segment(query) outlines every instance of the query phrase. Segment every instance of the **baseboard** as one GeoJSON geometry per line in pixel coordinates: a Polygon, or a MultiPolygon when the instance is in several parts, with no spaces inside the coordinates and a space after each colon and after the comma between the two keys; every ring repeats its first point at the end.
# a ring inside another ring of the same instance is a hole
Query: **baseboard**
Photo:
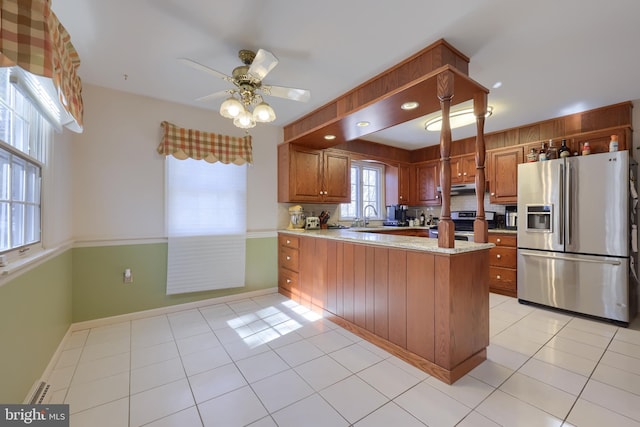
{"type": "Polygon", "coordinates": [[[210,305],[224,303],[241,299],[249,298],[271,294],[278,291],[277,287],[273,287],[264,289],[202,300],[152,309],[120,315],[73,323],[70,327],[71,332],[103,326],[124,321],[130,321],[152,316],[163,315],[208,306],[210,305]]]}

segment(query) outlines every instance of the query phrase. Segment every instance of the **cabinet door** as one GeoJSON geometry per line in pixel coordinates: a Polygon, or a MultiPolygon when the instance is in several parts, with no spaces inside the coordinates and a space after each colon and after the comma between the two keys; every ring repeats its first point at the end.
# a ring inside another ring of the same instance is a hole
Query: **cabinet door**
{"type": "Polygon", "coordinates": [[[289,170],[289,198],[291,202],[316,202],[321,200],[323,163],[323,154],[321,151],[311,150],[291,146],[289,170]]]}
{"type": "Polygon", "coordinates": [[[523,162],[523,146],[495,150],[491,152],[490,189],[490,202],[498,204],[510,204],[517,203],[517,165],[523,162]]]}
{"type": "Polygon", "coordinates": [[[398,194],[399,204],[404,204],[408,203],[410,199],[409,195],[410,169],[409,165],[404,165],[400,164],[398,168],[398,194]]]}
{"type": "Polygon", "coordinates": [[[347,155],[325,151],[323,155],[324,168],[323,169],[323,194],[322,201],[330,203],[348,203],[351,201],[350,170],[350,159],[347,155]]]}
{"type": "Polygon", "coordinates": [[[471,155],[464,156],[461,160],[463,177],[465,183],[470,183],[475,182],[476,170],[475,154],[471,155]]]}
{"type": "Polygon", "coordinates": [[[439,184],[439,161],[431,161],[415,165],[414,174],[414,185],[415,191],[413,200],[411,204],[422,205],[441,205],[441,200],[437,188],[439,184]]]}
{"type": "Polygon", "coordinates": [[[463,171],[464,167],[464,163],[461,157],[453,157],[450,159],[451,177],[451,184],[460,184],[464,182],[463,171]]]}

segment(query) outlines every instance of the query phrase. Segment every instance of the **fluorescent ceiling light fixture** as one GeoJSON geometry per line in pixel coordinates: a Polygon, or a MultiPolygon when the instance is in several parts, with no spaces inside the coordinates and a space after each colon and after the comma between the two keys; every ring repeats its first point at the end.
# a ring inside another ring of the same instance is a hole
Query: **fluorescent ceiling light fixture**
{"type": "Polygon", "coordinates": [[[356,126],[361,127],[366,127],[370,125],[370,122],[366,121],[360,121],[356,123],[356,126]]]}
{"type": "MultiPolygon", "coordinates": [[[[469,108],[451,112],[449,116],[450,120],[450,128],[453,129],[469,125],[475,123],[476,119],[473,108],[469,108]]],[[[440,131],[442,126],[442,116],[440,115],[425,123],[425,129],[429,131],[440,131]]],[[[485,118],[490,116],[493,110],[493,106],[488,106],[485,118]]]]}
{"type": "Polygon", "coordinates": [[[326,140],[333,140],[337,137],[334,135],[325,135],[324,138],[326,140]]]}
{"type": "Polygon", "coordinates": [[[406,110],[412,110],[418,107],[419,105],[419,103],[414,101],[409,101],[411,102],[406,102],[401,105],[401,109],[406,110]]]}

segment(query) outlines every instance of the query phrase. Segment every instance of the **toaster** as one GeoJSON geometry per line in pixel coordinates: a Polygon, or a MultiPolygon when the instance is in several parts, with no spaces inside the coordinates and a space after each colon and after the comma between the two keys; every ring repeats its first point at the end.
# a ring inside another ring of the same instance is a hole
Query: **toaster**
{"type": "Polygon", "coordinates": [[[319,217],[308,217],[306,218],[305,229],[307,230],[311,230],[320,229],[320,222],[319,217]]]}

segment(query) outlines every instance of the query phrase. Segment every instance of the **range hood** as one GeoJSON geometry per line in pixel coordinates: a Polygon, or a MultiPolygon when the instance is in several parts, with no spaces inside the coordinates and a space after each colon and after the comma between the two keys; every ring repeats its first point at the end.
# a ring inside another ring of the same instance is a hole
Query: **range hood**
{"type": "MultiPolygon", "coordinates": [[[[475,183],[468,183],[466,184],[452,184],[451,187],[450,195],[458,195],[471,194],[475,194],[476,188],[475,183]]],[[[438,192],[442,192],[441,186],[438,186],[437,189],[438,192]]]]}

